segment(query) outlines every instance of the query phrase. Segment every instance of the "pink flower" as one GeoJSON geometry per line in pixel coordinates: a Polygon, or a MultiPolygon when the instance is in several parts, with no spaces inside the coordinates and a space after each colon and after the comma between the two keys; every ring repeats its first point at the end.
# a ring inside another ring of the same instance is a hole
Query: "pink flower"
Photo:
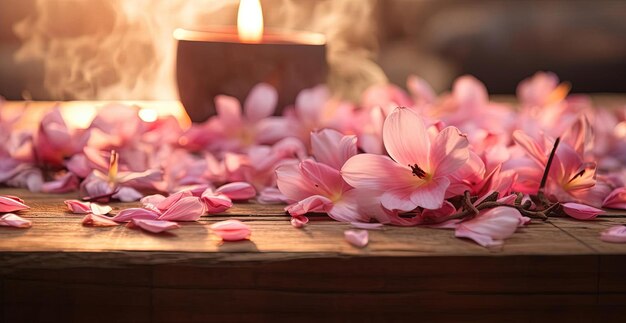
{"type": "Polygon", "coordinates": [[[325,212],[334,220],[348,222],[365,221],[369,220],[357,211],[357,199],[359,191],[355,190],[346,183],[338,170],[327,165],[309,159],[302,162],[298,165],[290,164],[279,167],[276,171],[278,188],[293,203],[285,208],[293,216],[303,215],[309,212],[325,212]]]}
{"type": "Polygon", "coordinates": [[[288,126],[283,117],[272,117],[277,103],[278,94],[272,86],[264,83],[260,83],[253,87],[244,103],[243,110],[243,116],[240,102],[235,98],[223,95],[220,95],[215,98],[215,102],[218,115],[210,120],[210,124],[223,137],[214,142],[214,147],[224,151],[240,151],[254,145],[263,144],[272,144],[285,137],[284,129],[288,126]]]}
{"type": "Polygon", "coordinates": [[[455,236],[459,238],[468,238],[473,240],[480,245],[484,247],[489,247],[502,245],[504,240],[511,236],[517,229],[530,219],[523,217],[516,209],[508,207],[496,207],[482,212],[473,219],[459,223],[455,231],[455,236]]]}
{"type": "Polygon", "coordinates": [[[406,108],[397,108],[386,119],[383,130],[383,139],[386,148],[391,157],[371,154],[362,154],[354,156],[346,162],[341,171],[344,179],[355,188],[377,190],[383,192],[380,201],[385,208],[392,210],[411,211],[419,206],[428,209],[437,209],[442,206],[447,188],[450,184],[449,176],[465,164],[469,157],[468,140],[454,127],[445,128],[431,140],[422,120],[414,111],[406,108]]]}
{"type": "Polygon", "coordinates": [[[175,222],[159,220],[144,219],[134,218],[126,225],[130,228],[135,228],[137,227],[150,232],[155,233],[159,233],[167,231],[174,229],[180,228],[179,224],[175,222]]]}
{"type": "Polygon", "coordinates": [[[600,239],[603,241],[607,242],[620,243],[626,243],[626,226],[624,225],[617,225],[611,227],[607,229],[602,232],[601,233],[600,239]]]}
{"type": "Polygon", "coordinates": [[[333,129],[325,129],[311,133],[311,143],[313,155],[317,161],[325,164],[339,170],[349,158],[357,154],[356,136],[345,135],[333,129]]]}
{"type": "Polygon", "coordinates": [[[581,220],[591,220],[596,218],[600,214],[604,213],[604,211],[593,207],[582,204],[577,203],[573,203],[569,202],[571,203],[566,203],[562,204],[563,211],[568,215],[576,219],[581,220]]]}
{"type": "Polygon", "coordinates": [[[369,241],[368,237],[369,235],[367,230],[347,230],[345,231],[344,232],[344,237],[347,242],[354,246],[358,248],[362,248],[366,246],[367,245],[369,241]]]}
{"type": "Polygon", "coordinates": [[[27,209],[29,208],[28,206],[23,203],[25,202],[16,197],[3,195],[0,195],[0,213],[11,212],[27,209]]]}
{"type": "Polygon", "coordinates": [[[17,215],[12,213],[8,213],[3,215],[0,217],[0,226],[9,226],[19,228],[28,228],[32,226],[32,222],[17,215]]]}
{"type": "Polygon", "coordinates": [[[249,239],[251,232],[250,227],[240,221],[236,220],[227,220],[223,221],[217,222],[210,226],[211,230],[225,241],[237,241],[242,240],[249,239]]]}
{"type": "Polygon", "coordinates": [[[55,107],[52,111],[45,115],[41,121],[35,140],[35,150],[38,161],[42,164],[58,167],[62,166],[65,157],[70,157],[75,153],[79,152],[86,143],[89,138],[89,133],[82,131],[71,131],[67,126],[62,116],[59,108],[55,107]]]}

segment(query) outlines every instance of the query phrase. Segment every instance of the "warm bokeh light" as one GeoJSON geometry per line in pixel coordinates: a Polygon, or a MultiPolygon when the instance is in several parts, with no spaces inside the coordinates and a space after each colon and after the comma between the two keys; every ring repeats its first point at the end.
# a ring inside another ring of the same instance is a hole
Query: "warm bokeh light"
{"type": "Polygon", "coordinates": [[[158,118],[158,114],[155,110],[147,108],[143,108],[139,110],[138,114],[141,119],[145,122],[155,122],[158,118]]]}
{"type": "Polygon", "coordinates": [[[97,113],[97,108],[93,105],[64,104],[61,109],[61,113],[66,123],[69,128],[78,129],[84,129],[88,128],[97,113]]]}
{"type": "Polygon", "coordinates": [[[239,38],[242,42],[253,43],[260,43],[263,37],[263,18],[260,0],[241,0],[239,7],[237,23],[239,38]]]}

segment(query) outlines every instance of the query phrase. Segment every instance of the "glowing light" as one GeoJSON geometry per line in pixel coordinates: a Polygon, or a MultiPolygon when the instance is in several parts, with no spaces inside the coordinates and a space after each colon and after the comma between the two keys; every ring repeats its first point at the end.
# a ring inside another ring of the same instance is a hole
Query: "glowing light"
{"type": "Polygon", "coordinates": [[[626,137],[626,121],[622,121],[614,128],[614,132],[615,136],[619,138],[623,138],[626,137]]]}
{"type": "Polygon", "coordinates": [[[141,119],[145,122],[150,122],[148,123],[155,122],[158,118],[158,112],[152,109],[147,108],[143,108],[139,110],[138,114],[141,119]]]}
{"type": "Polygon", "coordinates": [[[66,104],[62,107],[61,112],[64,120],[69,128],[76,129],[85,129],[89,127],[92,121],[96,115],[97,111],[96,107],[92,105],[82,105],[66,104]]]}
{"type": "Polygon", "coordinates": [[[259,0],[241,0],[238,11],[237,26],[240,41],[250,43],[257,43],[261,42],[263,35],[263,18],[261,5],[259,0]]]}

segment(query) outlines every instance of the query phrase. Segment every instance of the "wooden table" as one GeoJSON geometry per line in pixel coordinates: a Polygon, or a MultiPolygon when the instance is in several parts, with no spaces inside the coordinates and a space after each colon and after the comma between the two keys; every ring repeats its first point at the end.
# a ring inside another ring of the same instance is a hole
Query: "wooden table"
{"type": "MultiPolygon", "coordinates": [[[[626,217],[617,215],[604,217],[596,221],[582,222],[561,218],[531,224],[517,233],[500,249],[485,249],[468,240],[453,238],[453,231],[422,228],[387,227],[379,231],[370,231],[370,245],[360,250],[344,242],[343,232],[349,225],[332,221],[324,216],[315,216],[305,229],[294,229],[280,206],[237,204],[225,214],[204,217],[196,223],[183,223],[181,228],[165,234],[152,234],[122,226],[102,228],[81,226],[81,216],[67,213],[63,201],[76,195],[43,195],[15,189],[0,189],[0,193],[21,196],[32,209],[21,214],[34,222],[31,229],[0,228],[0,322],[55,321],[59,322],[228,321],[256,320],[303,321],[337,320],[337,316],[356,321],[408,320],[429,322],[440,321],[520,322],[557,320],[592,321],[623,321],[626,307],[626,244],[612,244],[599,241],[599,232],[612,225],[626,223],[626,217]],[[253,230],[251,241],[223,243],[207,228],[211,223],[233,217],[246,222],[253,230]]],[[[115,210],[138,204],[116,203],[115,210]]]]}

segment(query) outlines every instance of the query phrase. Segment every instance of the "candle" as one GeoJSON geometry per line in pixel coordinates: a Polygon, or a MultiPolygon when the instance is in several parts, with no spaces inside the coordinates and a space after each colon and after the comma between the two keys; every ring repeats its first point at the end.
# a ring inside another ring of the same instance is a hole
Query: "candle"
{"type": "Polygon", "coordinates": [[[177,63],[177,82],[180,99],[193,122],[201,122],[215,114],[214,97],[221,94],[230,95],[243,101],[252,87],[259,82],[265,82],[272,85],[278,90],[279,96],[277,111],[294,102],[299,91],[326,81],[327,66],[326,61],[325,37],[321,34],[306,32],[264,29],[261,7],[258,0],[242,0],[239,7],[237,28],[231,27],[216,27],[192,30],[188,29],[177,29],[173,36],[178,40],[177,63]]]}

